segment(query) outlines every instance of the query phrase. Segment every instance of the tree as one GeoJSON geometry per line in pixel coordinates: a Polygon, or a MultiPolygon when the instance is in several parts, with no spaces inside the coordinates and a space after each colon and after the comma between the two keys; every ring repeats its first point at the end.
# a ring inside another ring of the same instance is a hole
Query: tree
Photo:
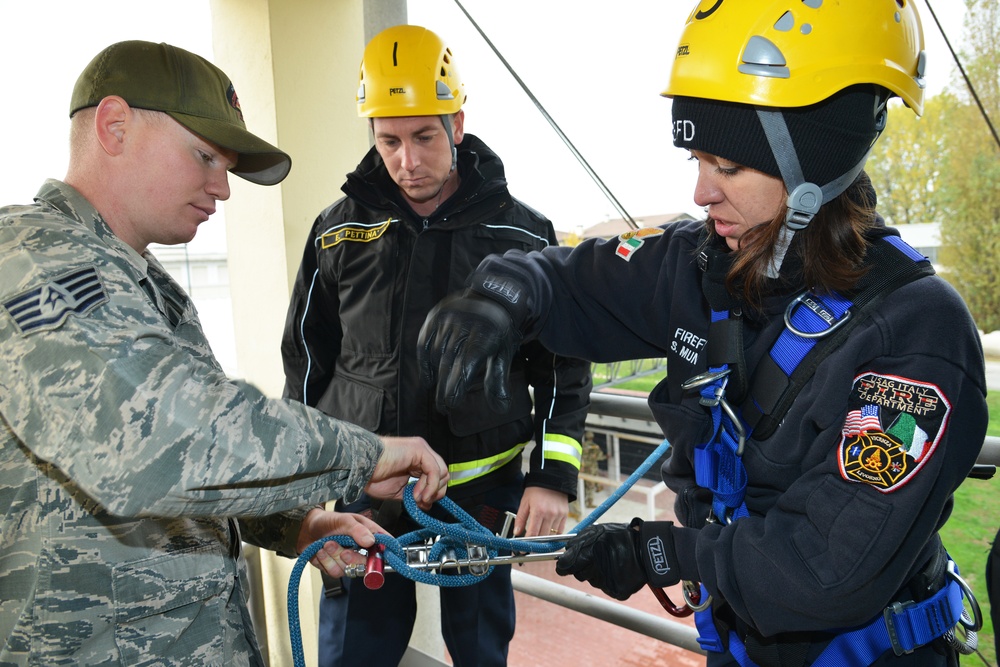
{"type": "MultiPolygon", "coordinates": [[[[942,218],[942,237],[941,262],[949,269],[942,274],[963,296],[979,327],[986,332],[1000,329],[1000,150],[973,97],[963,82],[954,92],[955,103],[943,105],[944,143],[934,157],[940,161],[939,192],[941,206],[948,214],[942,218]]],[[[966,42],[969,52],[962,55],[967,74],[985,111],[994,122],[1000,117],[1000,5],[994,0],[966,0],[966,42]]]]}
{"type": "Polygon", "coordinates": [[[873,149],[866,168],[878,195],[878,210],[890,226],[939,221],[942,216],[938,186],[940,165],[936,158],[944,142],[944,128],[941,121],[942,107],[949,102],[935,97],[926,100],[922,117],[918,118],[913,111],[897,101],[890,104],[886,129],[873,149]]]}

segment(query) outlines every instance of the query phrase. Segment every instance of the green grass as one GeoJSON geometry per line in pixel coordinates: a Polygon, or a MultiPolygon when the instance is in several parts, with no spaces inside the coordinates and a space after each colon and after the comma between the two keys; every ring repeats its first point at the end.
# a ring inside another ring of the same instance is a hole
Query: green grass
{"type": "MultiPolygon", "coordinates": [[[[997,519],[1000,515],[1000,494],[997,489],[998,479],[988,480],[969,479],[956,491],[954,512],[941,531],[941,536],[948,551],[960,569],[961,574],[978,598],[984,618],[984,626],[979,635],[980,654],[992,665],[996,665],[996,654],[994,640],[994,630],[990,618],[990,606],[986,591],[985,566],[989,550],[998,528],[997,519]]],[[[963,656],[962,665],[984,665],[979,655],[963,656]]]]}
{"type": "MultiPolygon", "coordinates": [[[[979,635],[979,655],[962,656],[961,664],[968,667],[989,665],[997,665],[993,626],[990,617],[990,606],[986,591],[985,568],[988,552],[1000,526],[1000,475],[988,480],[968,479],[956,492],[954,511],[941,532],[942,538],[950,554],[957,564],[962,575],[978,598],[984,618],[984,626],[979,635]]],[[[990,418],[987,435],[1000,436],[1000,391],[994,391],[987,394],[990,418]]],[[[650,375],[618,384],[614,387],[649,393],[663,375],[650,375]]],[[[595,382],[600,371],[595,367],[595,382]]]]}
{"type": "Polygon", "coordinates": [[[655,376],[646,376],[613,385],[616,388],[637,391],[647,393],[651,391],[662,378],[655,376]]]}
{"type": "MultiPolygon", "coordinates": [[[[997,664],[994,630],[990,618],[990,606],[986,591],[985,568],[988,552],[997,533],[1000,516],[1000,476],[989,480],[968,479],[956,492],[954,512],[942,530],[941,535],[947,549],[959,567],[962,575],[978,598],[984,617],[984,626],[978,635],[981,657],[977,655],[963,656],[961,662],[963,666],[984,665],[984,658],[990,666],[997,664]]],[[[990,417],[987,435],[1000,436],[1000,392],[994,391],[987,394],[990,417]]]]}
{"type": "Polygon", "coordinates": [[[987,393],[987,403],[990,415],[990,419],[987,431],[987,435],[1000,437],[1000,391],[993,391],[987,393]]]}

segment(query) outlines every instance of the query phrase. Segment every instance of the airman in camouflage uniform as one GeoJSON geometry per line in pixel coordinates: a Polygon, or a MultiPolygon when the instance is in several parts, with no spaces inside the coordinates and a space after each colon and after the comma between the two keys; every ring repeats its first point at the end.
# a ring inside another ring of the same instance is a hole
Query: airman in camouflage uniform
{"type": "MultiPolygon", "coordinates": [[[[420,439],[384,439],[296,403],[268,398],[248,383],[228,379],[214,358],[190,299],[150,253],[123,240],[144,237],[110,222],[122,220],[121,209],[98,210],[116,186],[94,191],[92,179],[81,190],[66,182],[47,180],[31,205],[0,207],[0,665],[263,665],[246,607],[247,583],[240,539],[294,558],[301,551],[303,518],[319,504],[336,497],[353,499],[377,480],[422,475],[419,496],[428,501],[443,495],[444,465],[420,439]]],[[[283,179],[291,166],[288,156],[246,131],[233,89],[224,73],[197,56],[164,44],[125,42],[106,48],[85,70],[74,92],[72,112],[95,106],[98,127],[106,95],[116,109],[150,109],[168,113],[148,127],[167,136],[182,136],[179,154],[210,174],[209,205],[228,196],[227,169],[254,182],[271,185],[283,179]]],[[[174,211],[149,205],[149,217],[174,211]]],[[[126,122],[109,127],[140,135],[126,122]]],[[[164,183],[174,176],[153,163],[164,183]]]]}

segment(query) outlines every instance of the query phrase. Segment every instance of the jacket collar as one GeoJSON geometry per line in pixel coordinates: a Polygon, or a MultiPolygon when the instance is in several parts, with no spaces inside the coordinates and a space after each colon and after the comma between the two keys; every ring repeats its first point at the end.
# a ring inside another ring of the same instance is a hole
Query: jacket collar
{"type": "MultiPolygon", "coordinates": [[[[469,203],[499,192],[510,198],[502,160],[484,142],[474,135],[466,133],[462,142],[458,146],[458,170],[461,180],[459,188],[430,218],[449,215],[463,208],[469,203]]],[[[349,174],[341,189],[348,196],[372,208],[393,208],[403,211],[412,211],[400,194],[398,188],[389,175],[378,152],[372,147],[353,172],[349,174]]]]}
{"type": "Polygon", "coordinates": [[[41,187],[35,197],[35,203],[46,204],[54,209],[67,220],[71,220],[96,236],[118,256],[123,260],[122,265],[129,270],[137,281],[146,277],[148,266],[147,259],[117,236],[94,206],[75,188],[59,180],[47,179],[41,187]]]}

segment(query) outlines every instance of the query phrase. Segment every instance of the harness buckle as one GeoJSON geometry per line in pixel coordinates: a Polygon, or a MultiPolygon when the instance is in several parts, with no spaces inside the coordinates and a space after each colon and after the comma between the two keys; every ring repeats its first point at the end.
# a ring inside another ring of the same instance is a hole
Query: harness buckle
{"type": "MultiPolygon", "coordinates": [[[[717,517],[717,521],[723,526],[731,524],[736,518],[735,514],[737,508],[730,507],[726,507],[722,515],[717,517]]],[[[715,511],[711,512],[714,516],[715,511]]]]}
{"type": "MultiPolygon", "coordinates": [[[[900,656],[911,652],[917,647],[913,646],[908,648],[904,647],[900,642],[896,625],[897,619],[905,619],[908,623],[909,619],[904,612],[908,609],[917,605],[914,601],[902,602],[897,601],[887,606],[883,612],[883,619],[888,632],[888,636],[895,655],[900,656]]],[[[908,634],[912,637],[912,631],[908,634]]]]}
{"type": "Polygon", "coordinates": [[[982,626],[983,621],[980,607],[969,586],[959,574],[954,561],[949,559],[945,584],[935,595],[921,602],[895,602],[886,607],[883,613],[883,619],[893,651],[898,656],[908,653],[936,638],[943,637],[961,653],[963,648],[953,635],[959,624],[966,630],[967,640],[975,643],[976,633],[982,626]],[[969,600],[974,618],[970,618],[962,603],[963,597],[969,600]],[[952,594],[952,587],[957,587],[958,591],[952,594]]]}

